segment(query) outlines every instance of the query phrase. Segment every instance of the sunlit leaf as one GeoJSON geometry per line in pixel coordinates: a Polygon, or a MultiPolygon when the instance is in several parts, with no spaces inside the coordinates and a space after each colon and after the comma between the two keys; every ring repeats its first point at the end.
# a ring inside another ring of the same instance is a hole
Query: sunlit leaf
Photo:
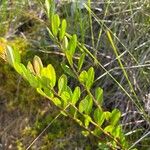
{"type": "Polygon", "coordinates": [[[61,100],[59,98],[55,97],[53,99],[53,103],[57,106],[61,106],[61,100]]]}
{"type": "Polygon", "coordinates": [[[29,61],[27,65],[27,69],[32,73],[35,75],[35,73],[32,63],[29,61]]]}
{"type": "Polygon", "coordinates": [[[64,19],[63,18],[60,29],[59,36],[60,41],[63,40],[64,37],[66,32],[67,24],[66,20],[64,19]]]}
{"type": "Polygon", "coordinates": [[[9,46],[7,46],[6,50],[6,54],[7,58],[6,58],[9,63],[9,64],[14,65],[15,61],[17,63],[20,63],[20,55],[18,50],[14,49],[13,49],[9,46]]]}
{"type": "Polygon", "coordinates": [[[79,78],[79,80],[81,83],[85,83],[87,81],[88,75],[86,71],[84,70],[80,73],[79,78]]]}
{"type": "Polygon", "coordinates": [[[46,85],[51,87],[52,88],[55,86],[56,82],[56,75],[55,70],[51,64],[50,64],[46,67],[42,68],[41,72],[41,76],[43,81],[46,85]]]}
{"type": "Polygon", "coordinates": [[[41,61],[40,57],[39,57],[35,55],[33,59],[33,68],[36,74],[39,75],[40,75],[41,71],[43,67],[42,61],[41,61]]]}
{"type": "Polygon", "coordinates": [[[52,16],[52,22],[51,26],[53,35],[56,36],[57,36],[60,24],[60,19],[58,15],[59,14],[56,14],[52,16]]]}
{"type": "Polygon", "coordinates": [[[92,119],[91,118],[89,115],[84,115],[85,119],[84,122],[86,129],[88,127],[92,119]]]}

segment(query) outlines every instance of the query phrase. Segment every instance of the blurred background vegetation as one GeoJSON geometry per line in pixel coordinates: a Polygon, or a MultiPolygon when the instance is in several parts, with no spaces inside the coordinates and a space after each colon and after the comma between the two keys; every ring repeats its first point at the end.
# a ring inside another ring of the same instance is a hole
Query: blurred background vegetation
{"type": "MultiPolygon", "coordinates": [[[[131,100],[110,77],[104,70],[100,68],[87,56],[84,69],[92,65],[96,70],[96,81],[94,86],[101,86],[104,90],[104,108],[110,110],[114,108],[119,108],[122,112],[122,118],[121,123],[125,133],[131,144],[137,142],[136,147],[141,150],[149,150],[150,144],[150,136],[147,135],[150,130],[150,118],[148,117],[150,113],[150,4],[149,0],[108,0],[104,1],[98,0],[78,0],[77,3],[65,0],[56,0],[56,10],[61,18],[65,18],[68,23],[67,31],[72,34],[77,33],[80,42],[86,45],[86,46],[106,69],[113,75],[131,97],[135,97],[131,91],[129,84],[124,75],[121,68],[117,62],[116,56],[106,35],[105,29],[110,29],[114,35],[113,38],[115,45],[118,50],[123,65],[127,72],[130,81],[138,98],[137,100],[140,104],[147,115],[147,119],[142,118],[142,112],[138,112],[136,107],[131,100]],[[91,10],[87,10],[90,6],[91,10]]],[[[57,115],[59,112],[49,101],[39,95],[2,59],[0,59],[0,149],[17,149],[22,150],[27,148],[31,143],[57,115]]],[[[51,41],[46,29],[48,22],[44,9],[44,0],[0,0],[0,37],[5,38],[10,45],[20,51],[22,56],[22,60],[25,64],[32,59],[35,54],[41,57],[42,61],[46,64],[50,63],[53,64],[59,77],[63,72],[61,68],[60,62],[64,61],[64,56],[51,41]]],[[[88,150],[99,149],[93,137],[86,137],[81,133],[82,129],[71,120],[60,115],[38,140],[33,144],[32,149],[47,150],[47,149],[58,150],[84,149],[88,150]]],[[[70,80],[70,85],[73,86],[74,82],[70,80]]]]}

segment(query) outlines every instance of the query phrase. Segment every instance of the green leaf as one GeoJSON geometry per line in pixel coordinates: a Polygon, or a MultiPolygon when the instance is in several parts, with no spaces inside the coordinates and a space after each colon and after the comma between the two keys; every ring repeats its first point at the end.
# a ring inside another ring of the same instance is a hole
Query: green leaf
{"type": "Polygon", "coordinates": [[[20,55],[18,50],[17,49],[13,49],[9,46],[7,46],[6,51],[7,61],[8,59],[9,65],[10,63],[13,67],[14,63],[20,63],[20,55]]]}
{"type": "Polygon", "coordinates": [[[74,34],[71,38],[69,42],[68,46],[66,44],[65,48],[67,46],[67,48],[65,51],[66,56],[68,61],[71,66],[73,65],[73,55],[74,55],[77,44],[77,36],[74,34]]]}
{"type": "Polygon", "coordinates": [[[95,75],[94,68],[92,67],[88,70],[87,75],[88,73],[88,77],[86,81],[86,86],[89,90],[92,85],[94,81],[94,73],[95,75]]]}
{"type": "Polygon", "coordinates": [[[59,79],[58,82],[58,92],[59,96],[63,91],[66,91],[67,85],[67,76],[63,74],[59,79]]]}
{"type": "Polygon", "coordinates": [[[14,63],[14,69],[21,75],[26,79],[26,74],[25,73],[27,69],[26,68],[22,63],[14,63]]]}
{"type": "Polygon", "coordinates": [[[111,113],[109,111],[105,111],[104,114],[107,121],[109,121],[110,117],[111,117],[111,113]]]}
{"type": "Polygon", "coordinates": [[[69,42],[67,50],[68,50],[70,55],[71,55],[72,58],[74,54],[76,49],[77,43],[77,37],[75,33],[71,38],[69,42]]]}
{"type": "Polygon", "coordinates": [[[120,125],[119,125],[113,129],[112,135],[116,138],[121,138],[122,134],[122,129],[120,125]]]}
{"type": "Polygon", "coordinates": [[[108,126],[104,128],[104,131],[108,133],[112,134],[114,127],[115,126],[109,125],[108,126]]]}
{"type": "Polygon", "coordinates": [[[76,87],[73,93],[72,100],[72,104],[75,105],[79,99],[81,94],[80,87],[76,87]]]}
{"type": "Polygon", "coordinates": [[[79,104],[79,111],[82,112],[80,113],[85,112],[85,114],[90,114],[90,113],[92,110],[93,105],[93,101],[91,97],[90,96],[86,96],[79,104]]]}
{"type": "Polygon", "coordinates": [[[79,106],[79,112],[83,113],[85,110],[88,104],[88,100],[86,99],[84,99],[80,101],[79,106]]]}
{"type": "Polygon", "coordinates": [[[76,76],[72,70],[71,70],[69,66],[64,63],[61,63],[61,66],[65,73],[66,73],[72,77],[76,78],[76,76]]]}
{"type": "Polygon", "coordinates": [[[101,110],[97,108],[96,110],[95,108],[94,115],[94,119],[99,126],[100,126],[104,123],[105,119],[105,115],[101,110]]]}
{"type": "Polygon", "coordinates": [[[92,96],[87,95],[89,96],[86,96],[87,101],[88,99],[88,104],[85,111],[86,114],[90,114],[92,110],[93,105],[93,101],[91,97],[92,96]]]}
{"type": "Polygon", "coordinates": [[[92,120],[90,116],[88,115],[84,115],[85,118],[84,123],[86,128],[88,128],[89,125],[92,120]]]}
{"type": "Polygon", "coordinates": [[[71,65],[69,66],[73,66],[73,62],[72,55],[67,51],[66,50],[65,54],[69,64],[71,65]]]}
{"type": "Polygon", "coordinates": [[[59,33],[59,37],[60,41],[63,40],[64,37],[66,32],[67,24],[66,20],[64,19],[63,18],[61,25],[60,32],[59,33]]]}
{"type": "Polygon", "coordinates": [[[71,98],[73,94],[71,88],[68,86],[67,85],[66,92],[68,92],[70,96],[69,102],[71,102],[71,98]]]}
{"type": "Polygon", "coordinates": [[[27,65],[27,69],[32,73],[35,75],[35,73],[32,63],[29,61],[27,65]]]}
{"type": "Polygon", "coordinates": [[[103,88],[102,90],[99,86],[97,89],[96,87],[95,94],[95,98],[98,102],[99,105],[102,106],[103,100],[103,88]]]}
{"type": "Polygon", "coordinates": [[[43,88],[44,93],[51,99],[55,96],[54,95],[52,91],[48,88],[44,87],[46,88],[43,88]]]}
{"type": "Polygon", "coordinates": [[[111,114],[111,118],[110,119],[111,125],[116,126],[114,125],[118,124],[118,122],[121,116],[121,112],[117,109],[114,109],[111,114]]]}
{"type": "Polygon", "coordinates": [[[53,35],[56,36],[57,36],[60,24],[60,19],[58,15],[59,14],[56,14],[52,16],[52,22],[51,26],[53,35]]]}
{"type": "Polygon", "coordinates": [[[80,71],[84,62],[85,57],[85,53],[82,53],[82,54],[79,59],[78,64],[78,73],[80,71]]]}
{"type": "Polygon", "coordinates": [[[87,130],[80,132],[86,137],[90,134],[89,131],[85,131],[87,130]]]}
{"type": "Polygon", "coordinates": [[[84,84],[87,80],[88,76],[87,72],[84,70],[80,73],[79,77],[79,81],[84,84]]]}
{"type": "Polygon", "coordinates": [[[59,98],[55,97],[53,98],[53,102],[55,105],[60,107],[61,105],[61,100],[59,98]]]}
{"type": "Polygon", "coordinates": [[[36,88],[37,92],[41,95],[49,99],[49,97],[45,94],[41,88],[36,88]]]}
{"type": "Polygon", "coordinates": [[[68,39],[65,35],[62,43],[62,47],[65,53],[67,51],[68,45],[68,39]]]}
{"type": "Polygon", "coordinates": [[[32,74],[23,64],[19,63],[14,63],[14,67],[17,72],[25,79],[29,82],[32,87],[36,88],[41,87],[41,84],[37,77],[32,74]]]}
{"type": "Polygon", "coordinates": [[[45,0],[45,4],[47,15],[51,22],[51,20],[53,15],[54,15],[55,9],[55,4],[54,0],[45,0]]]}
{"type": "Polygon", "coordinates": [[[55,86],[56,82],[56,74],[54,69],[52,65],[50,64],[46,67],[42,68],[41,72],[41,76],[44,83],[45,84],[48,86],[50,86],[52,88],[55,86]]]}
{"type": "Polygon", "coordinates": [[[45,0],[45,5],[48,17],[50,16],[50,1],[49,0],[45,0]]]}
{"type": "Polygon", "coordinates": [[[41,74],[41,71],[43,67],[42,61],[41,61],[40,57],[39,57],[35,55],[33,59],[33,67],[36,74],[39,75],[41,74]]]}
{"type": "Polygon", "coordinates": [[[54,95],[53,95],[52,91],[48,90],[50,89],[44,88],[46,89],[36,88],[37,92],[41,95],[49,99],[50,101],[52,99],[54,95]]]}
{"type": "Polygon", "coordinates": [[[67,105],[71,98],[69,93],[65,91],[64,90],[60,96],[62,98],[63,102],[63,107],[64,109],[67,105]]]}

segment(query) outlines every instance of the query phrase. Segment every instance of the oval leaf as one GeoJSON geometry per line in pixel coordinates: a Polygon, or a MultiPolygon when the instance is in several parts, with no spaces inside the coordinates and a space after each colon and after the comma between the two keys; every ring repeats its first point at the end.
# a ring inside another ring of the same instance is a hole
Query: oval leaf
{"type": "Polygon", "coordinates": [[[80,73],[79,78],[79,80],[81,83],[85,83],[87,81],[88,75],[86,71],[84,70],[80,73]]]}
{"type": "Polygon", "coordinates": [[[59,79],[58,82],[58,92],[59,96],[63,91],[66,91],[67,85],[67,76],[63,74],[59,79]]]}
{"type": "Polygon", "coordinates": [[[116,126],[114,125],[118,124],[118,122],[121,116],[121,112],[117,109],[114,109],[111,114],[111,119],[110,117],[111,125],[116,126]]]}
{"type": "Polygon", "coordinates": [[[105,119],[105,115],[101,110],[97,108],[94,112],[94,119],[99,126],[101,126],[103,123],[105,119]]]}
{"type": "Polygon", "coordinates": [[[33,59],[33,66],[34,70],[37,75],[40,75],[41,71],[43,67],[42,61],[41,61],[40,57],[39,57],[35,55],[33,59]]]}
{"type": "Polygon", "coordinates": [[[102,90],[99,86],[97,89],[96,87],[95,94],[95,98],[98,102],[99,105],[102,106],[103,98],[103,88],[102,90]]]}
{"type": "Polygon", "coordinates": [[[58,15],[59,14],[56,14],[52,16],[52,22],[51,26],[53,35],[56,36],[57,36],[60,24],[60,19],[58,15]]]}
{"type": "Polygon", "coordinates": [[[59,33],[59,37],[60,41],[63,40],[64,37],[66,32],[67,24],[66,20],[64,19],[63,18],[61,25],[60,32],[59,33]]]}
{"type": "Polygon", "coordinates": [[[79,99],[81,94],[80,87],[76,87],[73,93],[72,100],[72,104],[75,105],[79,99]]]}
{"type": "Polygon", "coordinates": [[[89,67],[88,73],[87,71],[88,77],[86,81],[86,86],[89,90],[92,85],[94,81],[94,73],[95,75],[94,68],[92,66],[90,69],[89,67]]]}
{"type": "Polygon", "coordinates": [[[78,73],[80,71],[84,62],[85,57],[85,53],[83,53],[80,57],[78,63],[78,73]]]}

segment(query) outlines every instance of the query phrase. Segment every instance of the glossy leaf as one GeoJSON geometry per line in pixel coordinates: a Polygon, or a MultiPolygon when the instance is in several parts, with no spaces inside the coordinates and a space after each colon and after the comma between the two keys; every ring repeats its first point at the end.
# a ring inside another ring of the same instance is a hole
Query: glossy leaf
{"type": "Polygon", "coordinates": [[[66,20],[64,19],[63,18],[60,29],[59,36],[60,41],[63,40],[64,37],[66,32],[67,24],[66,20]]]}
{"type": "Polygon", "coordinates": [[[80,87],[76,87],[73,93],[72,100],[72,104],[75,105],[79,99],[81,94],[80,87]]]}
{"type": "Polygon", "coordinates": [[[102,90],[99,86],[97,89],[96,87],[95,94],[95,98],[98,102],[99,105],[102,106],[103,100],[103,88],[102,90]]]}

